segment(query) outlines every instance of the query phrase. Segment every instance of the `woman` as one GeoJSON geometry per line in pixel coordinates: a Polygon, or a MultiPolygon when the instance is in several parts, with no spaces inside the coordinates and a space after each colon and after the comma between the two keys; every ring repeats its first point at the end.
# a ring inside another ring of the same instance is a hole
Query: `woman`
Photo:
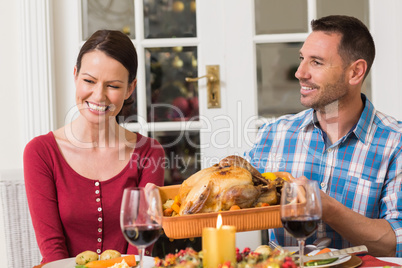
{"type": "Polygon", "coordinates": [[[42,263],[75,256],[82,251],[89,250],[99,253],[108,249],[115,249],[122,253],[137,254],[136,249],[128,244],[124,238],[120,229],[119,216],[122,195],[124,187],[137,186],[144,187],[148,182],[163,186],[164,172],[163,167],[164,153],[163,148],[156,140],[128,131],[119,125],[116,120],[125,100],[129,98],[136,86],[137,59],[136,51],[130,39],[122,33],[117,31],[102,30],[95,33],[90,37],[80,50],[74,70],[74,77],[76,89],[76,103],[79,110],[79,116],[69,124],[55,131],[35,138],[27,144],[24,153],[24,173],[29,207],[39,247],[43,258],[42,263]]]}

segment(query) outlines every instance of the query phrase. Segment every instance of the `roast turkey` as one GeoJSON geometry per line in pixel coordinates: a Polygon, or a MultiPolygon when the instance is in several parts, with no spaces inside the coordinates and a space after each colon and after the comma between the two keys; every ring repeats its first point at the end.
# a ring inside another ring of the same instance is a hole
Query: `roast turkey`
{"type": "Polygon", "coordinates": [[[208,212],[214,212],[228,210],[234,205],[238,205],[241,208],[247,208],[255,206],[259,202],[267,203],[272,205],[279,203],[277,188],[277,182],[265,179],[248,161],[238,156],[233,155],[223,159],[217,164],[199,171],[191,176],[183,182],[179,190],[179,196],[181,204],[180,208],[179,215],[183,215],[208,212]]]}

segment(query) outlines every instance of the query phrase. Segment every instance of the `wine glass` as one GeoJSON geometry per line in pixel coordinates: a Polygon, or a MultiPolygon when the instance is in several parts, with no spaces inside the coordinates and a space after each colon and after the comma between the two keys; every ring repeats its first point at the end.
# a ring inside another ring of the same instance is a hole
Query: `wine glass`
{"type": "Polygon", "coordinates": [[[300,257],[299,256],[300,267],[303,267],[303,262],[305,239],[312,235],[317,229],[322,216],[322,209],[320,191],[317,182],[309,180],[298,180],[294,182],[285,182],[281,194],[281,220],[285,230],[298,240],[300,257]]]}
{"type": "Polygon", "coordinates": [[[133,246],[137,247],[140,258],[140,263],[139,267],[143,268],[144,251],[146,247],[155,242],[161,234],[162,224],[162,204],[158,188],[140,187],[132,187],[124,189],[121,206],[120,219],[120,223],[123,234],[126,240],[133,246]]]}

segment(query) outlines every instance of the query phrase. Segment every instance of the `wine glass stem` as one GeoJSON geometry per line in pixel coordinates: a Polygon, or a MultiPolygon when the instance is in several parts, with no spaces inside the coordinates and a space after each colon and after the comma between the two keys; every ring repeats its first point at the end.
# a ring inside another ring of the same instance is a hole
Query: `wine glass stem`
{"type": "Polygon", "coordinates": [[[299,251],[300,255],[299,259],[300,263],[300,267],[303,268],[304,266],[303,258],[304,254],[304,252],[305,240],[300,239],[299,241],[298,239],[299,247],[299,251]]]}
{"type": "Polygon", "coordinates": [[[138,251],[140,259],[139,267],[142,268],[143,268],[143,263],[145,248],[143,247],[138,247],[138,251]]]}

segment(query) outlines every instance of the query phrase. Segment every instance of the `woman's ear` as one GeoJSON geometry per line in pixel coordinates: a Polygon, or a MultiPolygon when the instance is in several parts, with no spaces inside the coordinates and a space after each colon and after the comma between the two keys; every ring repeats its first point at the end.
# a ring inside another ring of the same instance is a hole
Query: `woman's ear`
{"type": "Polygon", "coordinates": [[[75,80],[77,76],[77,66],[74,66],[74,69],[73,73],[75,80]]]}
{"type": "Polygon", "coordinates": [[[127,92],[125,98],[126,99],[128,99],[130,97],[134,90],[136,86],[137,80],[135,79],[128,85],[127,92]]]}
{"type": "Polygon", "coordinates": [[[361,58],[350,65],[350,72],[349,83],[352,85],[356,85],[363,82],[367,69],[367,62],[361,58]]]}

